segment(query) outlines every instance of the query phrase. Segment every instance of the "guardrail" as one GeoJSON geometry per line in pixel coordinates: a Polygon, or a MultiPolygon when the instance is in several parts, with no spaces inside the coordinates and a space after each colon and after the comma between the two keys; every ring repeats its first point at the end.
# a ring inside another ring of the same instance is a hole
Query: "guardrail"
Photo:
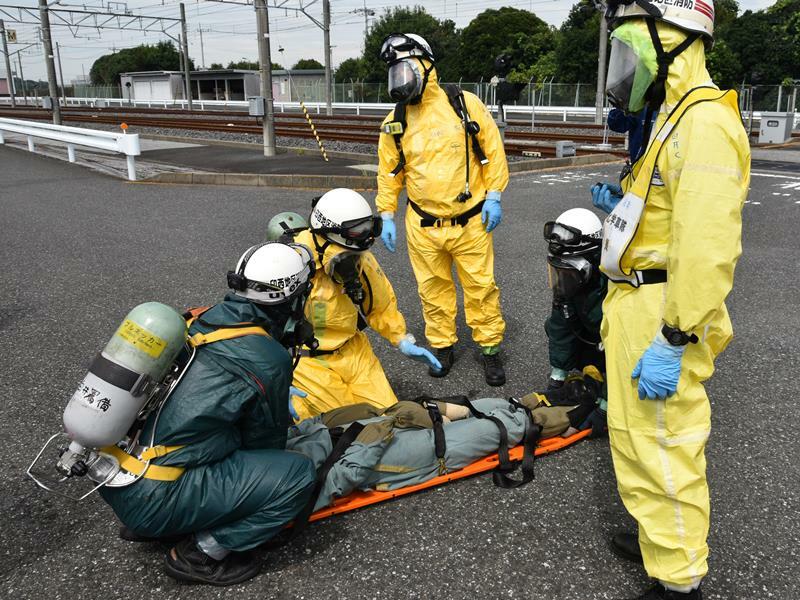
{"type": "Polygon", "coordinates": [[[69,162],[75,162],[75,146],[81,146],[121,153],[126,156],[128,180],[136,181],[135,157],[141,154],[138,134],[119,134],[111,132],[64,126],[58,126],[49,124],[9,118],[0,118],[0,145],[5,143],[4,132],[14,133],[26,136],[29,152],[35,152],[34,138],[46,139],[66,143],[69,162]]]}

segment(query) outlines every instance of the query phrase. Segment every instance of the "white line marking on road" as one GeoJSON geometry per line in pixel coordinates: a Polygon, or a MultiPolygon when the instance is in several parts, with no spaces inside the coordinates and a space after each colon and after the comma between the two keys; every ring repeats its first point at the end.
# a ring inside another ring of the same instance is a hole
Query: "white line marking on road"
{"type": "Polygon", "coordinates": [[[752,204],[755,205],[759,205],[762,203],[759,201],[753,201],[752,204]]]}
{"type": "Polygon", "coordinates": [[[771,173],[751,172],[751,176],[753,176],[787,179],[800,181],[800,176],[794,176],[786,175],[771,173]]]}

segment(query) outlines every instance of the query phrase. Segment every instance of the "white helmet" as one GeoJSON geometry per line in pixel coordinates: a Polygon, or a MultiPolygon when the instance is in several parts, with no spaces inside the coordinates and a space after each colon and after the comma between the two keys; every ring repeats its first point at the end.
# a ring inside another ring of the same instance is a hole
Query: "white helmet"
{"type": "Polygon", "coordinates": [[[381,232],[382,220],[374,216],[367,200],[360,194],[351,189],[343,188],[337,188],[327,192],[312,204],[312,211],[310,219],[310,230],[314,233],[320,235],[329,241],[346,248],[358,251],[368,249],[381,232]]]}
{"type": "Polygon", "coordinates": [[[714,0],[694,0],[683,2],[674,2],[670,0],[610,0],[608,4],[608,9],[606,15],[609,20],[615,20],[631,18],[644,18],[651,17],[670,24],[685,31],[694,32],[706,36],[709,40],[713,40],[714,24],[714,0]]]}
{"type": "Polygon", "coordinates": [[[435,62],[433,53],[431,47],[425,39],[417,34],[410,33],[400,34],[396,33],[388,35],[384,40],[380,52],[380,58],[391,65],[393,63],[404,58],[415,57],[425,58],[432,63],[435,62]]]}
{"type": "Polygon", "coordinates": [[[237,264],[235,271],[229,271],[227,275],[228,286],[238,295],[259,304],[268,305],[282,304],[306,292],[310,285],[310,281],[314,274],[315,265],[311,252],[307,247],[297,244],[285,244],[278,242],[268,242],[252,246],[242,255],[237,264]]]}
{"type": "Polygon", "coordinates": [[[544,238],[550,244],[550,253],[567,256],[585,254],[599,249],[602,238],[602,224],[599,218],[590,210],[583,208],[573,208],[564,212],[554,221],[546,222],[544,229],[544,238]]]}

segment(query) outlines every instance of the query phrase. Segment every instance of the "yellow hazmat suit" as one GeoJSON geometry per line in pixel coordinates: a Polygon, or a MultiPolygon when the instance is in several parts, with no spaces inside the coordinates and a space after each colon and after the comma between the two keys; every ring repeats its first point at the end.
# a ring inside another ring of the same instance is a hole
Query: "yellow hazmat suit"
{"type": "MultiPolygon", "coordinates": [[[[405,132],[401,140],[406,163],[402,171],[392,178],[391,173],[400,160],[393,135],[381,133],[378,147],[379,161],[377,208],[382,213],[396,211],[399,195],[405,185],[409,198],[423,211],[436,217],[451,218],[465,213],[483,201],[488,191],[503,191],[508,184],[508,169],[502,140],[491,116],[481,101],[470,93],[464,93],[467,109],[471,119],[479,124],[478,140],[489,162],[482,166],[470,147],[470,189],[473,198],[462,204],[455,199],[464,190],[466,161],[465,139],[463,124],[451,105],[433,70],[430,74],[421,102],[407,105],[405,132]]],[[[505,326],[500,307],[500,293],[494,279],[494,260],[492,234],[486,232],[479,213],[471,218],[465,226],[451,225],[448,220],[440,227],[421,227],[420,216],[409,207],[406,211],[406,229],[408,252],[418,285],[429,344],[436,349],[451,346],[457,341],[455,320],[457,311],[456,289],[452,276],[453,263],[463,288],[466,320],[473,332],[473,341],[484,347],[498,346],[503,338],[505,326]]],[[[393,111],[383,123],[394,121],[393,111]]]]}
{"type": "MultiPolygon", "coordinates": [[[[710,405],[702,382],[713,374],[715,357],[722,352],[732,337],[732,327],[724,301],[732,287],[735,264],[741,252],[741,210],[748,191],[750,172],[749,143],[737,109],[724,101],[706,101],[690,107],[671,133],[659,156],[639,228],[620,264],[624,270],[667,269],[667,283],[634,286],[610,283],[601,326],[607,361],[609,435],[619,492],[627,509],[639,523],[639,541],[648,575],[674,587],[696,587],[707,572],[707,539],[710,509],[704,450],[710,431],[710,405]],[[630,377],[635,366],[664,323],[698,336],[699,342],[686,347],[677,392],[665,400],[639,400],[636,381],[630,377]]],[[[667,96],[653,128],[656,132],[669,113],[693,87],[713,84],[705,67],[703,42],[699,39],[677,57],[670,68],[666,88],[667,96]]],[[[666,52],[685,38],[685,34],[664,24],[657,25],[666,52]]]]}
{"type": "MultiPolygon", "coordinates": [[[[322,261],[317,257],[317,267],[310,296],[305,305],[306,318],[312,323],[319,346],[317,356],[303,356],[294,372],[293,385],[309,394],[306,398],[292,398],[293,405],[301,420],[346,405],[363,402],[379,407],[389,407],[397,401],[380,363],[373,351],[367,337],[358,327],[359,313],[355,305],[345,293],[341,284],[333,280],[330,274],[330,260],[345,249],[331,243],[325,250],[322,261]]],[[[370,251],[360,252],[361,280],[367,295],[364,305],[369,312],[365,316],[367,325],[395,346],[407,335],[405,321],[397,306],[396,296],[390,283],[370,251]]],[[[304,230],[295,238],[297,243],[306,245],[317,255],[313,234],[304,230]]],[[[320,236],[316,236],[319,247],[326,243],[320,236]]]]}

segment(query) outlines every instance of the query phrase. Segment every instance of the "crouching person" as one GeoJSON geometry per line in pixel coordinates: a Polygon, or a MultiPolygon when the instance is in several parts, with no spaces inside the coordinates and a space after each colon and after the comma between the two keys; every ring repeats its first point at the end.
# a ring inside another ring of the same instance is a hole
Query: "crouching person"
{"type": "Polygon", "coordinates": [[[268,243],[250,247],[227,277],[232,290],[222,302],[203,312],[190,323],[189,337],[198,352],[160,413],[149,416],[139,439],[148,441],[148,454],[128,457],[135,473],[142,460],[152,457],[141,479],[126,488],[103,487],[100,493],[125,525],[120,536],[131,541],[177,541],[166,557],[166,572],[177,580],[223,586],[242,582],[257,575],[262,563],[249,551],[273,537],[309,502],[315,482],[314,464],[307,457],[285,450],[289,417],[287,403],[292,375],[292,360],[287,350],[313,340],[310,326],[302,316],[313,270],[310,252],[302,246],[268,243]]]}

